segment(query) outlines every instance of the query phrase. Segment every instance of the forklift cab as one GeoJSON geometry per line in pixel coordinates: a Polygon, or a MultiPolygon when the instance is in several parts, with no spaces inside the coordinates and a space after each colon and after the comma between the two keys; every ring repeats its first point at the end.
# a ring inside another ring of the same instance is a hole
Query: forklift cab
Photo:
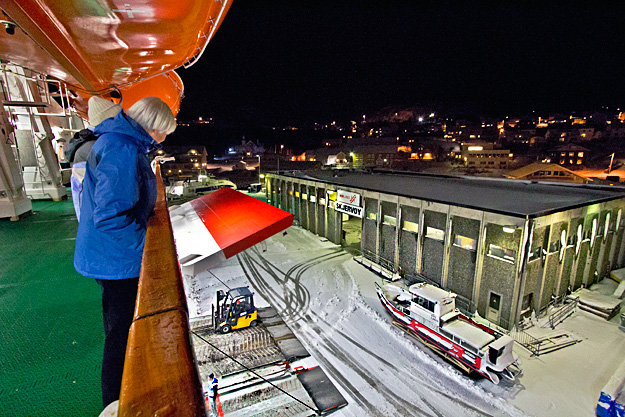
{"type": "Polygon", "coordinates": [[[257,310],[254,305],[253,293],[246,287],[240,287],[229,290],[226,294],[221,290],[217,291],[217,298],[216,309],[214,315],[215,330],[225,334],[230,332],[233,329],[239,329],[248,327],[255,327],[257,324],[257,310]]]}

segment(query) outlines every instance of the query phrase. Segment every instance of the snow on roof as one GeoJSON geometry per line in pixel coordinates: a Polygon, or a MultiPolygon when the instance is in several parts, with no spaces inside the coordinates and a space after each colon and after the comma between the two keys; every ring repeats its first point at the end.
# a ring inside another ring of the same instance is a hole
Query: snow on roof
{"type": "Polygon", "coordinates": [[[575,176],[587,179],[586,177],[575,172],[571,170],[556,164],[535,162],[515,170],[509,172],[505,175],[507,178],[511,178],[516,179],[523,178],[538,171],[548,170],[555,171],[564,171],[575,176]]]}
{"type": "Polygon", "coordinates": [[[403,196],[418,199],[519,217],[538,217],[549,214],[625,197],[625,188],[563,183],[558,184],[509,179],[431,175],[420,173],[327,171],[296,171],[280,174],[285,176],[301,179],[315,180],[322,183],[335,184],[339,187],[348,187],[403,196]]]}
{"type": "Polygon", "coordinates": [[[481,329],[462,320],[457,319],[445,324],[444,323],[442,329],[467,342],[471,345],[479,349],[496,339],[495,337],[481,329]]]}
{"type": "Polygon", "coordinates": [[[417,283],[419,284],[414,284],[409,287],[409,291],[413,294],[418,295],[427,299],[431,301],[441,301],[445,299],[454,298],[455,294],[437,287],[430,285],[422,283],[417,283]]]}

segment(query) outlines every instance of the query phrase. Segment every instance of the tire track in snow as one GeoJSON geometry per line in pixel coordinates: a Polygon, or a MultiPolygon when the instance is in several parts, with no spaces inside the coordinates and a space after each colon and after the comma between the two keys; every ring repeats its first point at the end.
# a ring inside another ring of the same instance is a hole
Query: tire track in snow
{"type": "MultiPolygon", "coordinates": [[[[306,319],[309,323],[314,322],[309,315],[301,316],[308,307],[308,302],[301,297],[291,297],[287,294],[281,297],[254,266],[261,263],[265,266],[264,270],[279,284],[283,286],[284,291],[288,291],[287,283],[292,281],[296,288],[302,287],[300,281],[303,273],[312,267],[335,258],[349,254],[339,250],[340,254],[329,257],[323,255],[307,262],[300,263],[289,269],[282,280],[272,269],[269,263],[257,250],[255,254],[261,259],[257,260],[247,254],[242,258],[247,266],[249,273],[244,270],[251,283],[261,295],[277,304],[274,298],[269,294],[272,294],[285,304],[281,309],[280,314],[289,318],[293,326],[302,330],[295,320],[306,319]],[[323,261],[319,259],[326,257],[323,261]],[[294,305],[293,300],[297,301],[294,305]],[[268,292],[263,294],[264,290],[268,292]]],[[[433,416],[420,409],[414,404],[396,395],[390,388],[371,377],[369,372],[351,358],[343,353],[343,349],[325,336],[319,326],[310,324],[311,328],[315,331],[327,350],[334,356],[338,358],[344,363],[348,364],[350,368],[374,390],[382,391],[387,401],[398,411],[400,416],[415,415],[413,411],[418,411],[420,415],[433,416]]],[[[355,387],[341,375],[339,379],[346,385],[350,387],[349,391],[363,402],[367,402],[367,410],[375,410],[355,387]]],[[[328,362],[329,369],[334,369],[328,362]]],[[[323,318],[318,318],[327,323],[323,318]]],[[[428,406],[433,407],[424,401],[428,406]]],[[[337,377],[335,372],[333,376],[337,377]]]]}
{"type": "MultiPolygon", "coordinates": [[[[288,310],[285,302],[286,298],[271,287],[268,282],[256,268],[255,264],[260,264],[248,254],[244,252],[243,254],[237,256],[240,262],[244,273],[247,277],[253,288],[264,298],[274,306],[281,316],[288,310]]],[[[352,398],[365,410],[374,410],[375,408],[349,381],[340,374],[324,359],[325,368],[330,370],[335,379],[341,381],[343,385],[350,393],[352,398]]],[[[262,266],[260,267],[271,276],[276,282],[281,283],[283,282],[269,265],[272,264],[260,255],[262,266]]],[[[273,267],[278,271],[280,269],[273,267]]],[[[287,274],[280,272],[285,276],[287,274]]],[[[294,270],[291,267],[290,271],[294,270]]]]}

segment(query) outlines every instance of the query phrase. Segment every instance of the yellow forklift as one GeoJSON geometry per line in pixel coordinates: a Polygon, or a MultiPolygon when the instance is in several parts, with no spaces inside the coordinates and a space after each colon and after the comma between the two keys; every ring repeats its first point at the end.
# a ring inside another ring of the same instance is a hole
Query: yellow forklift
{"type": "Polygon", "coordinates": [[[248,327],[254,327],[258,324],[257,317],[259,311],[255,308],[253,294],[247,287],[239,287],[230,290],[226,293],[221,290],[217,290],[217,302],[213,317],[214,319],[215,331],[225,334],[234,329],[240,329],[248,327]]]}

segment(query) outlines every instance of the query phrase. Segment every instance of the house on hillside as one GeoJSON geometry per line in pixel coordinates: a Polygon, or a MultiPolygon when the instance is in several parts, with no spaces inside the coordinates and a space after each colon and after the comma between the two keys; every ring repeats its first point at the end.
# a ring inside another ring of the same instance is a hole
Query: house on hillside
{"type": "Polygon", "coordinates": [[[556,163],[563,166],[578,167],[584,167],[589,156],[589,149],[575,144],[569,144],[557,148],[550,152],[547,162],[556,163]]]}

